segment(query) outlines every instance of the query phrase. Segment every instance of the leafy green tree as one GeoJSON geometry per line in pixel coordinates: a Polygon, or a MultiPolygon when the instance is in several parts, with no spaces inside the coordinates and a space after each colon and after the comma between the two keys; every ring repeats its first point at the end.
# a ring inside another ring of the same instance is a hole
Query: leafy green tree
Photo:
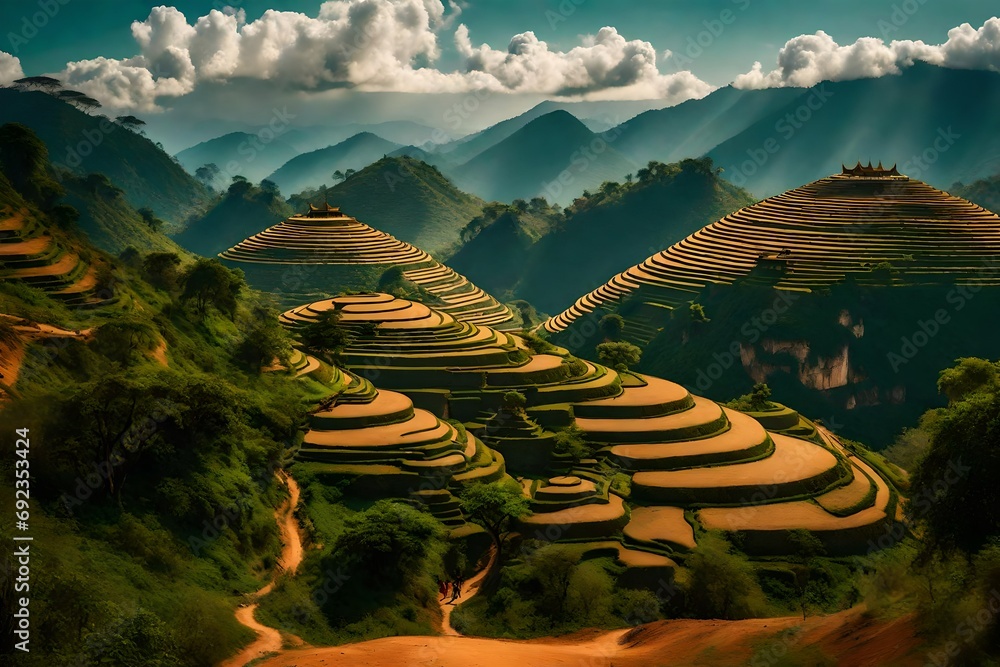
{"type": "Polygon", "coordinates": [[[695,302],[690,302],[689,307],[689,311],[692,321],[697,322],[708,322],[710,321],[703,306],[695,302]]]}
{"type": "Polygon", "coordinates": [[[159,336],[154,326],[149,322],[136,315],[118,317],[99,326],[94,333],[93,345],[98,352],[109,359],[126,365],[130,364],[140,355],[153,349],[159,341],[159,336]]]}
{"type": "Polygon", "coordinates": [[[122,115],[115,118],[116,122],[123,127],[133,132],[143,134],[143,128],[146,124],[146,122],[133,115],[122,115]]]}
{"type": "Polygon", "coordinates": [[[756,383],[753,387],[750,396],[750,403],[752,410],[758,411],[767,409],[774,406],[770,400],[772,393],[770,387],[765,383],[756,383]]]}
{"type": "Polygon", "coordinates": [[[341,182],[345,179],[345,175],[343,171],[338,169],[333,172],[332,176],[333,180],[337,183],[341,182]]]}
{"type": "Polygon", "coordinates": [[[590,449],[588,448],[584,439],[582,430],[574,425],[563,430],[557,432],[554,437],[554,446],[553,451],[558,454],[569,456],[574,462],[578,462],[582,459],[591,455],[590,449]]]}
{"type": "Polygon", "coordinates": [[[569,546],[555,544],[542,547],[533,553],[530,558],[532,575],[539,581],[541,592],[539,603],[539,610],[551,619],[560,620],[565,617],[567,599],[570,591],[570,587],[579,557],[569,546]]]}
{"type": "Polygon", "coordinates": [[[210,304],[226,315],[232,316],[236,309],[238,295],[246,285],[241,271],[228,269],[215,259],[203,258],[198,260],[182,273],[180,280],[183,288],[180,298],[182,302],[195,301],[199,312],[204,314],[210,304]]]}
{"type": "Polygon", "coordinates": [[[531,513],[529,500],[523,493],[521,487],[513,480],[507,479],[489,483],[477,483],[463,490],[460,499],[463,511],[469,520],[485,528],[492,538],[496,550],[498,563],[502,562],[503,546],[510,531],[517,520],[531,513]]]}
{"type": "Polygon", "coordinates": [[[214,163],[208,163],[196,169],[195,174],[196,179],[208,188],[213,188],[221,174],[220,168],[214,163]]]}
{"type": "Polygon", "coordinates": [[[143,221],[151,230],[156,231],[162,228],[164,221],[156,216],[153,210],[148,207],[142,207],[136,211],[143,221]]]}
{"type": "Polygon", "coordinates": [[[612,367],[621,372],[623,372],[633,365],[639,362],[641,355],[641,349],[632,343],[624,342],[607,342],[599,344],[597,347],[598,356],[601,362],[612,367]]]}
{"type": "Polygon", "coordinates": [[[693,611],[698,617],[732,619],[749,617],[756,613],[755,603],[763,599],[763,594],[756,580],[752,568],[746,558],[732,552],[728,543],[718,537],[706,536],[699,539],[699,548],[688,557],[685,563],[690,573],[688,596],[693,611]]]}
{"type": "Polygon", "coordinates": [[[336,360],[351,341],[347,331],[339,324],[341,315],[338,311],[329,310],[324,312],[315,320],[301,327],[298,331],[300,341],[308,348],[318,354],[327,355],[336,360]]]}
{"type": "Polygon", "coordinates": [[[504,393],[501,399],[503,409],[512,413],[522,413],[527,403],[524,393],[514,390],[504,393]]]}
{"type": "Polygon", "coordinates": [[[621,336],[625,325],[625,321],[623,317],[616,313],[610,313],[603,316],[599,321],[598,325],[599,329],[606,339],[613,341],[618,340],[621,336]]]}
{"type": "Polygon", "coordinates": [[[44,208],[48,207],[66,192],[48,173],[48,149],[29,127],[18,123],[8,123],[0,126],[0,169],[17,191],[30,201],[44,208]]]}
{"type": "Polygon", "coordinates": [[[958,549],[969,554],[974,553],[992,538],[1000,534],[1000,489],[994,481],[1000,474],[1000,392],[972,392],[954,403],[940,415],[932,435],[929,451],[920,462],[911,478],[910,493],[911,500],[906,506],[910,516],[923,525],[928,546],[932,550],[958,549]]]}
{"type": "Polygon", "coordinates": [[[291,349],[286,332],[279,322],[278,315],[272,308],[255,307],[240,325],[243,333],[236,350],[237,359],[256,373],[276,359],[281,363],[287,363],[291,349]]]}
{"type": "Polygon", "coordinates": [[[268,179],[264,179],[260,181],[259,187],[262,192],[273,197],[280,198],[280,191],[278,185],[272,180],[268,179]]]}
{"type": "Polygon", "coordinates": [[[181,263],[181,259],[176,253],[166,252],[156,252],[146,255],[142,262],[143,273],[146,280],[155,287],[169,292],[177,289],[180,275],[178,269],[181,263]]]}
{"type": "Polygon", "coordinates": [[[67,204],[57,204],[48,211],[48,215],[51,221],[63,229],[68,229],[73,228],[79,219],[81,213],[74,207],[67,204]]]}
{"type": "Polygon", "coordinates": [[[372,507],[346,519],[344,532],[338,537],[334,550],[361,567],[374,577],[398,580],[415,571],[434,547],[435,542],[440,542],[446,534],[444,526],[430,515],[411,506],[387,499],[377,501],[372,507]]]}
{"type": "Polygon", "coordinates": [[[939,391],[947,396],[950,401],[958,401],[977,391],[984,390],[996,390],[1000,380],[1000,364],[983,359],[971,357],[958,358],[955,366],[944,370],[939,374],[938,385],[939,391]]]}

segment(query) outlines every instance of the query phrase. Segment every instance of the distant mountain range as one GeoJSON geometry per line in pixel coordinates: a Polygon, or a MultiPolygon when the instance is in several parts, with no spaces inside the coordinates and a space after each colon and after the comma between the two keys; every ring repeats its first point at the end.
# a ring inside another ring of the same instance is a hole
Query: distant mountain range
{"type": "Polygon", "coordinates": [[[289,195],[333,183],[333,171],[350,169],[359,170],[388,154],[403,147],[369,132],[364,132],[355,135],[337,144],[298,155],[287,162],[267,177],[276,183],[284,194],[289,195]]]}
{"type": "Polygon", "coordinates": [[[557,110],[531,120],[505,138],[450,171],[458,186],[489,200],[509,201],[544,196],[552,203],[567,204],[585,190],[596,187],[606,180],[622,180],[625,174],[636,171],[637,165],[614,148],[614,132],[596,135],[568,111],[557,110]]]}
{"type": "Polygon", "coordinates": [[[245,132],[234,132],[203,142],[177,153],[176,157],[183,167],[192,174],[200,167],[210,163],[214,164],[222,171],[225,182],[219,184],[227,187],[230,176],[241,175],[254,182],[258,182],[269,175],[276,169],[302,152],[297,146],[288,142],[282,134],[260,134],[245,132]]]}
{"type": "Polygon", "coordinates": [[[149,207],[170,225],[176,226],[210,198],[207,190],[150,139],[122,127],[102,116],[84,113],[66,102],[41,92],[0,89],[0,124],[15,122],[29,126],[46,145],[53,163],[78,175],[102,173],[123,190],[128,201],[134,208],[149,207]]]}

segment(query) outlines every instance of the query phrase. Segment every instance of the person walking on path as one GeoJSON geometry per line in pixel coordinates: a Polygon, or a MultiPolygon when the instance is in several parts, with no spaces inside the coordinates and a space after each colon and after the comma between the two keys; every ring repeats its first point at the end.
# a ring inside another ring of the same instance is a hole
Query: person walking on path
{"type": "Polygon", "coordinates": [[[461,598],[461,577],[457,577],[452,583],[452,595],[449,603],[454,603],[456,599],[461,598]]]}
{"type": "Polygon", "coordinates": [[[449,582],[446,580],[439,580],[439,591],[441,595],[442,602],[448,595],[449,589],[449,582]]]}

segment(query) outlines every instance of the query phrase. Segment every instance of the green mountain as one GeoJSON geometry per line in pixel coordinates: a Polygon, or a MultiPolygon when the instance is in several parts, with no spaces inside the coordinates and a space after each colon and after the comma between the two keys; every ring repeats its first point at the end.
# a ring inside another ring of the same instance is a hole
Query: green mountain
{"type": "MultiPolygon", "coordinates": [[[[957,181],[967,182],[995,173],[1000,152],[1000,133],[996,133],[996,109],[1000,104],[1000,72],[948,69],[918,63],[897,76],[836,82],[824,82],[810,89],[798,89],[799,95],[780,108],[765,114],[747,128],[706,153],[724,170],[725,177],[760,196],[772,195],[840,170],[842,164],[871,163],[896,164],[901,172],[939,187],[947,187],[957,181]]],[[[788,94],[780,91],[762,91],[768,96],[788,94]]]]}
{"type": "Polygon", "coordinates": [[[128,201],[135,208],[149,207],[170,226],[177,225],[207,200],[208,192],[173,159],[149,139],[114,123],[99,115],[90,115],[57,98],[41,92],[0,89],[0,124],[16,122],[31,128],[48,147],[52,163],[79,175],[102,173],[109,177],[115,185],[123,190],[128,201]]]}
{"type": "Polygon", "coordinates": [[[464,243],[455,254],[448,258],[448,264],[460,272],[471,271],[480,276],[482,288],[501,297],[512,297],[512,288],[518,284],[523,267],[522,262],[528,255],[536,242],[555,227],[561,219],[562,210],[557,207],[551,207],[542,199],[536,199],[527,205],[507,205],[496,203],[488,204],[481,214],[473,219],[460,233],[464,243]]]}
{"type": "Polygon", "coordinates": [[[335,145],[298,155],[287,162],[267,177],[273,181],[286,193],[296,193],[312,188],[316,188],[332,182],[334,171],[351,169],[359,170],[401,147],[400,145],[381,138],[369,132],[361,132],[335,145]]]}
{"type": "MultiPolygon", "coordinates": [[[[481,212],[485,202],[458,189],[436,168],[410,156],[384,157],[327,191],[329,201],[339,206],[347,213],[363,222],[433,254],[443,254],[458,241],[460,232],[467,223],[481,212]]],[[[305,209],[305,203],[292,198],[293,206],[298,209],[305,209]]]]}
{"type": "Polygon", "coordinates": [[[234,132],[197,144],[178,153],[176,157],[180,163],[189,173],[194,174],[199,167],[213,162],[226,176],[242,175],[254,182],[258,182],[302,152],[280,134],[265,142],[256,134],[245,132],[234,132]]]}
{"type": "Polygon", "coordinates": [[[641,165],[651,160],[669,162],[702,155],[723,142],[746,129],[755,122],[781,108],[802,94],[800,89],[788,88],[761,90],[741,90],[726,86],[701,99],[687,101],[672,107],[644,112],[617,127],[621,134],[615,143],[615,148],[641,165]]]}
{"type": "Polygon", "coordinates": [[[1000,212],[1000,173],[971,182],[967,185],[957,181],[949,190],[950,193],[968,200],[994,212],[1000,212]]]}
{"type": "Polygon", "coordinates": [[[174,237],[177,243],[195,253],[211,258],[245,239],[291,215],[293,210],[276,191],[264,190],[246,181],[238,181],[231,184],[227,191],[201,216],[191,221],[188,227],[174,237]]]}
{"type": "Polygon", "coordinates": [[[474,238],[448,262],[478,284],[489,285],[491,293],[525,299],[542,311],[555,312],[568,306],[582,293],[581,286],[597,287],[610,277],[647,256],[651,250],[677,241],[708,223],[754,201],[750,195],[719,177],[710,162],[700,160],[689,160],[669,165],[655,163],[638,171],[638,181],[621,184],[610,182],[585,200],[579,200],[564,213],[549,213],[556,216],[551,229],[528,247],[511,239],[518,235],[506,234],[507,242],[501,243],[485,231],[474,238]],[[509,281],[503,284],[491,283],[491,276],[503,276],[509,281]],[[505,271],[506,266],[517,266],[517,271],[505,271]]]}
{"type": "Polygon", "coordinates": [[[450,173],[459,187],[489,200],[509,201],[519,198],[528,199],[544,194],[553,203],[568,204],[585,190],[596,187],[605,180],[619,180],[627,173],[635,171],[637,165],[614,149],[614,135],[596,135],[567,111],[557,110],[534,119],[498,143],[480,153],[460,166],[451,168],[450,173]]]}
{"type": "Polygon", "coordinates": [[[182,252],[181,248],[161,231],[161,221],[147,213],[145,217],[126,200],[123,192],[98,174],[87,177],[66,177],[62,182],[68,193],[63,202],[77,209],[81,215],[77,224],[93,244],[105,251],[116,255],[129,248],[144,252],[182,252]]]}

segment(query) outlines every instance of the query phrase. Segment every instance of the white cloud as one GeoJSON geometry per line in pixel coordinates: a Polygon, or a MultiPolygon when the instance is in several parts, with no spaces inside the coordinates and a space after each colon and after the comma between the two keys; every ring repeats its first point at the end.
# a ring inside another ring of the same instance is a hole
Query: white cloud
{"type": "Polygon", "coordinates": [[[0,51],[0,85],[9,83],[24,76],[21,66],[19,58],[5,52],[0,51]]]}
{"type": "Polygon", "coordinates": [[[921,41],[902,40],[885,43],[881,38],[863,37],[848,45],[839,45],[823,31],[810,35],[800,35],[788,41],[779,51],[776,68],[766,73],[759,62],[754,63],[753,68],[735,79],[734,86],[738,88],[807,87],[824,80],[834,81],[876,77],[898,73],[918,60],[945,67],[1000,71],[1000,18],[995,17],[988,20],[977,30],[967,23],[949,30],[947,42],[939,45],[929,45],[921,41]]]}
{"type": "Polygon", "coordinates": [[[583,37],[581,45],[564,52],[554,51],[528,31],[514,37],[505,51],[485,45],[473,48],[467,28],[460,24],[453,35],[465,66],[458,71],[444,72],[434,66],[440,56],[438,35],[450,30],[465,5],[462,1],[448,0],[448,10],[440,0],[330,0],[322,4],[316,17],[301,13],[270,10],[248,23],[244,11],[212,11],[190,23],[176,7],[154,7],[146,20],[132,23],[132,33],[140,52],[134,57],[120,60],[100,58],[69,63],[60,75],[68,86],[82,90],[111,107],[148,111],[157,110],[159,99],[186,95],[205,81],[225,82],[243,79],[265,80],[284,87],[312,90],[346,87],[367,91],[421,92],[462,92],[480,89],[507,92],[584,96],[597,99],[631,99],[662,98],[671,103],[707,94],[712,88],[688,72],[664,75],[657,70],[655,49],[647,41],[628,41],[613,28],[602,28],[597,35],[583,37]]]}
{"type": "Polygon", "coordinates": [[[541,93],[566,96],[577,95],[608,95],[621,99],[666,98],[670,103],[703,96],[711,91],[711,87],[688,72],[664,75],[659,72],[656,63],[656,49],[648,42],[637,40],[628,41],[613,27],[603,27],[596,35],[583,37],[581,45],[564,52],[553,51],[531,31],[513,36],[505,52],[484,44],[473,48],[466,26],[460,25],[456,33],[456,45],[469,72],[481,72],[494,79],[501,88],[507,91],[541,93]]]}

